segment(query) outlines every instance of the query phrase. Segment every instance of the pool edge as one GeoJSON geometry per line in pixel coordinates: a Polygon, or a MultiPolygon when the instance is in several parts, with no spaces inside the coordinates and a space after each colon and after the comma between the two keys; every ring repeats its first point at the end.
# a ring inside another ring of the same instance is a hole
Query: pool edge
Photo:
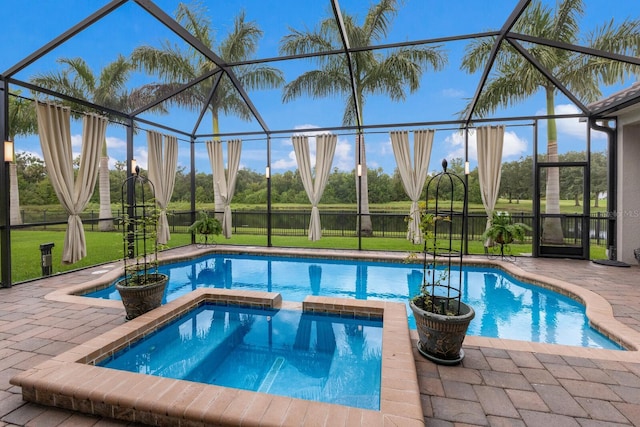
{"type": "Polygon", "coordinates": [[[363,301],[322,297],[309,297],[302,303],[303,309],[331,312],[351,312],[355,314],[375,317],[383,313],[383,339],[380,411],[368,410],[246,391],[97,367],[95,363],[195,306],[204,302],[244,303],[248,301],[255,306],[272,307],[288,306],[277,293],[201,288],[188,294],[17,375],[10,380],[11,384],[22,387],[23,399],[38,403],[126,421],[150,424],[191,425],[377,425],[424,426],[420,394],[409,329],[404,304],[376,301],[363,301]]]}
{"type": "MultiPolygon", "coordinates": [[[[569,282],[526,271],[519,267],[516,262],[506,262],[477,255],[468,255],[462,261],[466,265],[497,268],[517,278],[560,293],[585,304],[587,316],[592,327],[613,341],[623,346],[626,350],[622,351],[576,347],[574,348],[588,350],[589,357],[626,361],[640,361],[640,333],[614,318],[612,306],[606,299],[594,292],[569,282]],[[626,354],[616,359],[615,353],[626,354]]],[[[210,248],[189,248],[189,252],[172,253],[168,251],[160,254],[162,263],[181,261],[209,254],[263,255],[291,257],[316,257],[328,259],[352,259],[364,261],[383,261],[403,263],[407,260],[407,253],[399,252],[357,251],[321,249],[285,248],[224,245],[210,248]]],[[[122,266],[116,265],[118,267],[89,282],[58,289],[46,295],[44,299],[62,302],[116,308],[123,308],[121,302],[84,297],[78,294],[88,292],[108,285],[122,274],[122,266]]],[[[519,345],[514,345],[508,340],[467,336],[467,338],[484,346],[492,347],[497,342],[500,348],[528,348],[532,345],[546,353],[553,354],[553,348],[557,348],[558,354],[576,354],[570,346],[524,342],[519,345]]]]}

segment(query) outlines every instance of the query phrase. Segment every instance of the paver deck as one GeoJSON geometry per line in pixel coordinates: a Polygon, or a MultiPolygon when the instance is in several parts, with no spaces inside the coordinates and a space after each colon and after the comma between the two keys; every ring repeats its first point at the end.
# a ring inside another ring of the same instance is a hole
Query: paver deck
{"type": "MultiPolygon", "coordinates": [[[[429,426],[491,425],[496,426],[609,426],[640,425],[640,359],[637,351],[621,352],[577,348],[473,337],[467,337],[464,347],[466,356],[461,366],[437,366],[414,351],[425,422],[429,426]]],[[[108,305],[102,307],[45,298],[48,294],[69,286],[85,283],[118,266],[102,265],[75,272],[58,275],[0,290],[0,426],[111,426],[131,424],[28,403],[22,400],[21,389],[10,384],[8,380],[17,374],[124,323],[124,308],[108,305]]],[[[640,267],[621,268],[598,265],[587,261],[523,258],[516,259],[515,266],[523,272],[548,278],[549,282],[560,281],[587,291],[608,302],[620,333],[629,336],[629,342],[636,342],[640,329],[640,267]]],[[[594,315],[606,318],[606,308],[596,307],[594,315]]],[[[174,254],[185,254],[194,248],[173,249],[174,254]]],[[[376,254],[359,252],[357,256],[372,256],[376,254]]],[[[336,415],[325,420],[347,419],[336,415]]],[[[612,327],[604,322],[602,328],[612,327]]]]}

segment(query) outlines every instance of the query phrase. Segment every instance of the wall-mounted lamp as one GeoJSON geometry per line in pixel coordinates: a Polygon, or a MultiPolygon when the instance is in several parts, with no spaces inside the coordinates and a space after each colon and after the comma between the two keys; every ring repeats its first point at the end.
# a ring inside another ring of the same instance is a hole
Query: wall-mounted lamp
{"type": "Polygon", "coordinates": [[[131,164],[131,174],[136,175],[137,175],[139,171],[139,167],[137,165],[136,159],[132,159],[131,164]]]}
{"type": "Polygon", "coordinates": [[[357,176],[360,177],[362,176],[362,164],[357,164],[357,176]]]}
{"type": "Polygon", "coordinates": [[[270,177],[270,168],[268,165],[265,170],[265,175],[266,179],[269,179],[270,177]]]}
{"type": "Polygon", "coordinates": [[[4,161],[7,162],[13,162],[14,160],[14,142],[12,141],[5,141],[4,144],[4,161]]]}
{"type": "Polygon", "coordinates": [[[465,175],[469,175],[470,173],[470,166],[469,161],[465,161],[464,167],[464,171],[465,175]]]}

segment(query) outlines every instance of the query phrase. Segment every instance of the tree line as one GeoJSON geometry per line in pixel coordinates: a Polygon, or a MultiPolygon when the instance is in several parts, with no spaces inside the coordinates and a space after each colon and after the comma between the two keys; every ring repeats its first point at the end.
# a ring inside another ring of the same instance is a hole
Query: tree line
{"type": "MultiPolygon", "coordinates": [[[[47,174],[44,160],[30,153],[16,153],[16,162],[20,196],[22,205],[50,205],[59,203],[47,174]]],[[[513,161],[503,163],[500,196],[515,204],[524,199],[533,199],[533,160],[531,155],[513,161]]],[[[369,185],[369,199],[374,205],[408,200],[397,168],[392,174],[385,173],[382,168],[367,170],[369,185]]],[[[271,174],[271,203],[302,204],[309,203],[298,169],[271,174]]],[[[258,205],[267,203],[267,183],[263,173],[248,169],[240,169],[238,173],[235,193],[232,202],[238,204],[258,205]]],[[[344,172],[334,168],[331,174],[321,204],[353,204],[357,202],[355,187],[355,171],[344,172]]],[[[593,152],[591,156],[591,195],[597,206],[598,194],[607,191],[607,155],[602,152],[593,152]]],[[[582,197],[582,170],[578,168],[564,168],[560,172],[561,199],[581,201],[582,197]]],[[[213,178],[211,173],[197,172],[195,178],[195,199],[197,204],[214,203],[213,178]]],[[[172,202],[191,202],[190,175],[185,167],[179,167],[176,172],[172,202]]],[[[124,162],[117,162],[114,168],[109,171],[111,202],[118,203],[121,199],[121,187],[126,175],[126,166],[124,162]]],[[[469,202],[482,204],[476,167],[469,175],[469,202]]],[[[447,170],[462,176],[465,172],[463,159],[452,159],[447,170]]],[[[586,152],[569,152],[559,156],[559,161],[577,161],[586,159],[586,152]]],[[[97,186],[90,202],[99,203],[99,190],[97,186]]],[[[463,188],[456,188],[453,195],[457,199],[462,199],[463,188]]]]}

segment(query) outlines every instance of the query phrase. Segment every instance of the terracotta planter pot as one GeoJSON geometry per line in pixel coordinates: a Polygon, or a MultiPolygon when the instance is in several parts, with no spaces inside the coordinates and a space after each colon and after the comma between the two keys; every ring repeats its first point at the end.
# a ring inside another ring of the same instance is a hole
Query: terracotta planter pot
{"type": "MultiPolygon", "coordinates": [[[[412,301],[410,305],[414,315],[419,338],[418,347],[421,354],[430,360],[440,364],[453,365],[460,363],[464,357],[464,353],[462,349],[462,345],[469,324],[476,314],[473,308],[461,302],[460,303],[460,315],[454,316],[441,315],[424,310],[417,306],[412,301]]],[[[436,306],[441,299],[436,297],[436,306]]],[[[457,308],[457,302],[454,302],[455,308],[457,308]]]]}
{"type": "Polygon", "coordinates": [[[158,307],[162,304],[162,300],[169,277],[164,274],[152,274],[157,278],[153,283],[141,286],[124,286],[124,279],[116,283],[116,288],[120,295],[127,314],[125,319],[131,320],[153,309],[158,307]]]}

